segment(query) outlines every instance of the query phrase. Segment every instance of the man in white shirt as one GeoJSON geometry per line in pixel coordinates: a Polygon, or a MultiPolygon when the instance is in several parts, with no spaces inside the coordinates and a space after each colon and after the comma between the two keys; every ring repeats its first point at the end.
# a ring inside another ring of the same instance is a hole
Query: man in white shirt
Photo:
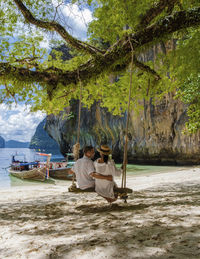
{"type": "Polygon", "coordinates": [[[84,156],[80,159],[78,159],[70,171],[76,175],[76,180],[80,189],[85,190],[90,189],[88,190],[94,189],[95,191],[95,182],[94,178],[100,179],[104,179],[110,181],[112,181],[112,175],[102,175],[95,172],[95,169],[93,161],[91,160],[94,156],[95,155],[95,151],[93,147],[91,146],[86,146],[84,149],[84,156]]]}

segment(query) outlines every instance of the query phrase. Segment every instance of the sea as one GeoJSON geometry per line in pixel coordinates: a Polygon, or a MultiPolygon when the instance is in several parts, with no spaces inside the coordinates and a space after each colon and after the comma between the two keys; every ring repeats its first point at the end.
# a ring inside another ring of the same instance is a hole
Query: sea
{"type": "MultiPolygon", "coordinates": [[[[62,154],[57,150],[35,150],[27,148],[0,148],[0,189],[9,188],[26,185],[45,184],[40,182],[28,180],[22,180],[13,176],[9,175],[8,170],[12,159],[12,155],[17,155],[17,158],[20,157],[28,162],[34,161],[36,160],[45,161],[45,157],[38,156],[38,152],[48,153],[52,153],[51,161],[62,161],[64,158],[62,154]]],[[[147,176],[153,174],[174,171],[178,170],[185,169],[185,167],[171,166],[165,166],[147,165],[127,164],[127,176],[147,176]]],[[[119,167],[122,165],[116,165],[119,167]]],[[[51,181],[47,182],[51,184],[51,181]]]]}
{"type": "Polygon", "coordinates": [[[16,158],[20,160],[24,160],[28,162],[38,160],[42,162],[46,159],[44,156],[39,156],[38,153],[45,153],[49,154],[50,153],[52,154],[51,159],[51,161],[62,161],[64,158],[62,154],[57,150],[35,150],[27,148],[0,148],[0,189],[6,188],[10,188],[15,186],[28,185],[41,184],[40,182],[27,180],[22,180],[13,176],[9,175],[8,170],[12,160],[12,156],[15,155],[16,158]]]}

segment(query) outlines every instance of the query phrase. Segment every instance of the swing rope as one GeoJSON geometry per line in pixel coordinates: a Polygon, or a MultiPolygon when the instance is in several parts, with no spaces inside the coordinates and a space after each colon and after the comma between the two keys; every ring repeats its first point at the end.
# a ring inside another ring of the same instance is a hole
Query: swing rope
{"type": "MultiPolygon", "coordinates": [[[[130,35],[128,39],[131,47],[131,55],[130,74],[130,78],[129,95],[127,112],[127,116],[125,134],[125,143],[124,147],[123,164],[123,168],[122,179],[121,188],[116,188],[114,191],[119,194],[119,195],[122,200],[123,198],[125,203],[127,203],[128,193],[132,193],[132,190],[126,187],[126,176],[127,158],[128,138],[128,134],[129,118],[130,108],[131,96],[133,72],[133,67],[134,53],[132,44],[130,40],[130,35]]],[[[78,75],[78,79],[80,84],[80,89],[79,110],[78,119],[77,138],[77,142],[73,147],[74,160],[77,160],[79,157],[79,153],[80,145],[79,141],[80,137],[80,126],[81,112],[82,92],[82,83],[80,79],[79,72],[80,71],[77,71],[78,75]]],[[[75,193],[84,192],[90,192],[89,190],[85,191],[80,189],[76,187],[75,181],[75,177],[73,174],[72,182],[72,186],[70,186],[68,190],[71,192],[77,192],[75,193]]],[[[91,190],[92,193],[95,190],[91,190]]]]}
{"type": "MultiPolygon", "coordinates": [[[[130,110],[131,94],[132,90],[133,66],[133,61],[134,57],[133,48],[130,38],[130,35],[128,39],[131,47],[131,56],[130,73],[130,77],[129,94],[128,104],[127,113],[127,118],[126,122],[125,137],[124,153],[123,160],[123,168],[122,179],[121,188],[126,188],[126,182],[127,164],[127,157],[128,139],[128,135],[129,117],[130,110]]],[[[121,198],[125,200],[126,203],[127,196],[126,192],[121,198]]]]}
{"type": "MultiPolygon", "coordinates": [[[[80,85],[80,95],[79,99],[78,116],[78,120],[77,135],[77,139],[76,143],[73,147],[73,153],[74,159],[75,161],[79,159],[80,143],[80,131],[81,115],[82,98],[82,83],[80,79],[79,70],[77,70],[78,78],[80,85]]],[[[72,182],[72,186],[75,186],[75,176],[73,173],[72,182]]]]}
{"type": "MultiPolygon", "coordinates": [[[[82,83],[80,79],[79,70],[77,71],[78,75],[78,79],[80,84],[80,92],[79,105],[78,118],[78,122],[77,137],[77,143],[79,143],[80,137],[80,129],[81,115],[82,98],[82,83]]],[[[78,157],[79,159],[79,155],[78,153],[78,157]]]]}

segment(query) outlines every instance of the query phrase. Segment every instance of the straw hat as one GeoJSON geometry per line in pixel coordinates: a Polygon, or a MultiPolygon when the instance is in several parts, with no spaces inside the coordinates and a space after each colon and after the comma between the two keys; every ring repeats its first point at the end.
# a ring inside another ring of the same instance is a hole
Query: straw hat
{"type": "Polygon", "coordinates": [[[112,153],[112,150],[106,145],[101,145],[100,148],[97,148],[97,151],[105,155],[108,155],[112,153]]]}

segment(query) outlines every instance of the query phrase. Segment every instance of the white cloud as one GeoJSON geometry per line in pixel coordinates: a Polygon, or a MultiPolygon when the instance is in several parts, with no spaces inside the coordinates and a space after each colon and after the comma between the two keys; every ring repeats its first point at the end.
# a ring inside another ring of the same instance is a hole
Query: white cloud
{"type": "Polygon", "coordinates": [[[30,110],[30,106],[26,106],[23,104],[15,106],[16,105],[12,105],[11,109],[6,105],[1,103],[0,108],[0,136],[1,136],[6,140],[16,140],[24,142],[26,142],[30,141],[35,132],[36,128],[40,122],[44,119],[46,115],[41,112],[31,113],[30,110]]]}
{"type": "MultiPolygon", "coordinates": [[[[35,130],[39,123],[44,119],[45,115],[40,112],[34,113],[30,113],[30,108],[22,104],[17,106],[13,105],[11,111],[8,106],[4,104],[0,104],[0,135],[6,140],[11,140],[9,139],[27,142],[25,141],[30,141],[35,132],[35,130]]],[[[63,25],[69,33],[78,38],[82,40],[87,40],[87,29],[88,23],[92,21],[92,12],[87,7],[83,7],[80,9],[78,5],[74,4],[66,4],[61,6],[59,14],[63,21],[63,25]]],[[[39,44],[43,48],[49,48],[49,40],[50,42],[49,34],[43,34],[44,40],[39,44]]],[[[58,5],[58,0],[51,0],[55,7],[58,5]]],[[[57,37],[54,33],[54,37],[57,38],[57,37]]]]}
{"type": "Polygon", "coordinates": [[[47,50],[49,47],[49,41],[42,41],[40,44],[41,49],[42,48],[46,48],[47,50]]]}
{"type": "MultiPolygon", "coordinates": [[[[87,6],[83,7],[80,8],[77,4],[73,4],[67,3],[69,4],[61,5],[59,15],[60,18],[64,18],[63,21],[63,25],[65,25],[66,30],[74,36],[79,38],[83,40],[86,40],[87,36],[87,27],[88,25],[93,19],[91,10],[86,7],[87,6]]],[[[58,6],[59,1],[55,0],[52,0],[52,2],[55,7],[58,6]]]]}
{"type": "MultiPolygon", "coordinates": [[[[57,11],[58,17],[57,15],[58,22],[60,22],[66,30],[68,32],[73,36],[80,39],[84,41],[85,40],[87,39],[87,28],[89,23],[93,20],[92,11],[85,6],[80,8],[77,4],[72,4],[68,3],[70,4],[62,4],[57,11]]],[[[33,26],[31,29],[33,34],[38,36],[41,32],[42,37],[43,35],[43,40],[41,40],[40,45],[41,48],[50,49],[50,42],[52,39],[56,39],[61,40],[60,36],[56,33],[49,32],[45,33],[43,30],[42,32],[37,28],[33,26]]],[[[24,23],[20,22],[18,22],[18,28],[21,28],[13,34],[13,37],[17,39],[19,36],[18,32],[21,31],[28,36],[30,34],[29,27],[28,25],[24,25],[24,23]]],[[[52,0],[52,3],[54,7],[58,6],[60,2],[59,0],[52,0]]]]}

